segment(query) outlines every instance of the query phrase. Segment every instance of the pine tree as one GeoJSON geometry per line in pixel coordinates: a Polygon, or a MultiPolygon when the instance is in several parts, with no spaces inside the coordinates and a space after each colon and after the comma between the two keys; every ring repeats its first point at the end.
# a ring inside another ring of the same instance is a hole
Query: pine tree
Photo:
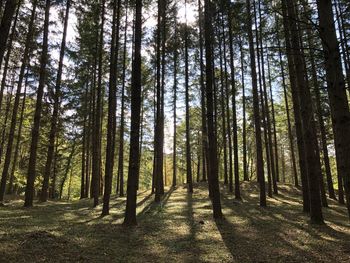
{"type": "Polygon", "coordinates": [[[30,155],[29,159],[27,181],[25,195],[25,202],[24,206],[29,207],[33,206],[34,190],[35,192],[34,186],[36,175],[36,162],[39,138],[40,120],[41,120],[44,88],[47,78],[47,68],[46,70],[48,59],[48,45],[49,25],[49,21],[51,2],[50,0],[46,0],[45,9],[44,33],[43,36],[42,52],[41,56],[39,78],[39,85],[37,90],[36,107],[35,106],[34,120],[31,137],[30,155]]]}
{"type": "MultiPolygon", "coordinates": [[[[185,46],[185,97],[186,119],[186,172],[187,178],[188,192],[191,193],[193,192],[192,171],[192,163],[191,148],[190,127],[190,116],[189,95],[189,60],[188,47],[189,43],[188,38],[187,14],[187,0],[185,0],[185,17],[186,21],[185,28],[185,38],[184,42],[185,46]]],[[[163,34],[165,33],[164,31],[163,34]]]]}
{"type": "Polygon", "coordinates": [[[58,70],[56,79],[54,99],[54,106],[52,115],[51,120],[51,125],[49,137],[49,143],[46,162],[43,183],[41,191],[40,202],[46,202],[48,197],[49,179],[50,177],[54,151],[57,126],[61,97],[61,84],[62,80],[63,66],[66,44],[66,40],[68,23],[70,6],[70,0],[67,0],[66,7],[63,35],[61,44],[58,70]]]}
{"type": "Polygon", "coordinates": [[[334,136],[338,170],[340,177],[344,182],[348,212],[350,218],[350,150],[350,137],[347,135],[350,134],[350,114],[348,101],[345,89],[345,85],[339,48],[333,17],[332,3],[330,1],[322,0],[318,0],[317,3],[319,17],[320,35],[322,42],[326,68],[327,88],[331,109],[334,136]]]}
{"type": "Polygon", "coordinates": [[[260,189],[260,206],[265,207],[266,205],[266,200],[265,183],[263,161],[262,145],[261,134],[261,124],[259,104],[258,85],[257,81],[256,64],[254,46],[254,42],[252,28],[253,22],[252,24],[251,4],[250,0],[246,0],[247,16],[247,27],[249,44],[250,58],[250,63],[252,79],[253,104],[254,116],[255,129],[256,151],[257,156],[256,157],[256,162],[257,176],[259,181],[260,189]]]}
{"type": "Polygon", "coordinates": [[[139,175],[139,157],[140,119],[141,97],[141,50],[142,28],[142,0],[135,0],[135,38],[134,51],[132,75],[131,96],[131,121],[130,144],[129,170],[128,174],[127,193],[127,198],[124,222],[125,226],[132,226],[137,224],[136,217],[137,182],[137,179],[139,175]]]}
{"type": "MultiPolygon", "coordinates": [[[[301,51],[301,46],[300,39],[298,35],[299,33],[297,25],[295,21],[298,19],[295,14],[295,8],[293,4],[290,0],[286,0],[284,5],[287,10],[290,21],[291,45],[293,49],[293,61],[296,72],[296,78],[297,84],[295,87],[299,98],[300,104],[299,104],[302,123],[304,141],[305,145],[305,158],[307,166],[308,185],[310,201],[310,217],[312,222],[317,223],[322,223],[323,221],[320,193],[319,174],[317,162],[316,148],[315,141],[316,136],[314,126],[312,103],[310,91],[305,79],[305,70],[303,66],[303,55],[301,51]]],[[[297,108],[297,105],[293,106],[297,108]]]]}
{"type": "Polygon", "coordinates": [[[10,128],[8,138],[7,146],[4,164],[2,172],[1,184],[0,189],[0,202],[2,203],[4,198],[6,183],[10,166],[11,160],[12,155],[13,145],[17,120],[17,115],[19,107],[20,99],[22,88],[23,81],[26,69],[29,61],[30,49],[32,44],[34,31],[34,22],[36,14],[37,1],[33,1],[32,11],[30,17],[30,21],[28,25],[28,32],[26,37],[25,46],[22,58],[21,66],[18,80],[17,84],[17,88],[14,102],[13,107],[10,128]]]}
{"type": "Polygon", "coordinates": [[[208,164],[209,170],[208,174],[209,192],[211,194],[211,198],[213,209],[213,215],[216,220],[222,218],[222,214],[221,205],[219,184],[218,175],[217,143],[215,135],[213,110],[214,98],[213,93],[214,89],[213,76],[213,67],[212,46],[213,42],[212,38],[213,34],[212,25],[212,16],[213,8],[212,4],[210,0],[205,0],[204,11],[205,27],[205,40],[206,62],[206,88],[207,110],[208,136],[208,142],[209,162],[208,164]]]}
{"type": "Polygon", "coordinates": [[[1,20],[0,29],[0,69],[3,59],[3,58],[5,51],[7,45],[6,45],[8,38],[10,30],[13,17],[16,11],[16,7],[18,4],[19,0],[7,0],[5,6],[4,13],[1,20]]]}
{"type": "Polygon", "coordinates": [[[92,143],[92,179],[91,184],[92,196],[94,200],[93,206],[95,207],[98,205],[99,201],[101,181],[101,147],[102,133],[101,129],[102,121],[102,92],[103,86],[102,80],[103,76],[103,58],[104,34],[105,12],[105,0],[102,0],[100,4],[100,24],[98,42],[98,47],[97,49],[98,57],[95,58],[99,61],[98,62],[97,85],[96,90],[96,102],[94,114],[94,131],[92,143]]]}
{"type": "Polygon", "coordinates": [[[117,105],[116,97],[117,93],[116,88],[117,83],[116,74],[116,60],[118,56],[119,40],[120,11],[121,0],[115,0],[113,3],[113,7],[112,38],[111,42],[110,63],[110,73],[109,90],[108,113],[107,136],[107,147],[106,151],[105,174],[105,190],[103,200],[103,206],[102,215],[104,216],[109,214],[109,207],[110,197],[112,189],[112,181],[114,164],[116,123],[116,113],[115,113],[117,105]]]}

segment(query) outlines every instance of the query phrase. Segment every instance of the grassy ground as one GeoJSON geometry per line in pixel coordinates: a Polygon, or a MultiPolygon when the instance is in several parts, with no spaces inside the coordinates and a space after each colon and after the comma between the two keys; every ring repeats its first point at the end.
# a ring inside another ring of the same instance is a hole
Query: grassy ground
{"type": "Polygon", "coordinates": [[[0,209],[0,262],[210,262],[350,262],[350,224],[347,218],[345,207],[338,206],[335,201],[330,201],[330,207],[324,210],[326,224],[322,226],[309,225],[307,216],[301,212],[300,191],[290,186],[281,186],[281,193],[274,198],[268,199],[269,208],[259,208],[258,203],[258,192],[255,184],[245,182],[242,186],[243,202],[236,201],[224,188],[222,202],[225,219],[215,223],[211,216],[211,208],[205,184],[197,186],[193,195],[188,195],[183,187],[168,191],[161,205],[152,204],[153,198],[148,191],[139,194],[138,201],[138,219],[139,225],[135,228],[126,228],[122,226],[125,199],[113,198],[111,215],[100,219],[101,206],[96,209],[91,208],[91,200],[84,200],[70,203],[60,202],[50,202],[46,204],[37,204],[34,208],[28,209],[22,208],[22,201],[15,201],[0,209]]]}

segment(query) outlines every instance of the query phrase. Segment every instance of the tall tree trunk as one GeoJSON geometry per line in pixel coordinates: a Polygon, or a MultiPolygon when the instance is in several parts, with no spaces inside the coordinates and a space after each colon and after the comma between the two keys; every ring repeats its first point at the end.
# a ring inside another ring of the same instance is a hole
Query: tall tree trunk
{"type": "Polygon", "coordinates": [[[110,66],[109,86],[108,109],[107,139],[106,153],[105,172],[105,188],[103,200],[103,205],[102,216],[109,215],[109,209],[110,197],[112,189],[112,182],[114,166],[115,150],[116,121],[116,113],[115,113],[117,105],[117,73],[116,71],[118,54],[119,44],[119,37],[120,15],[121,0],[113,0],[113,7],[112,38],[111,43],[110,66]]]}
{"type": "MultiPolygon", "coordinates": [[[[156,157],[157,150],[156,152],[157,144],[156,146],[157,140],[156,141],[157,122],[157,106],[156,97],[157,81],[155,81],[155,84],[153,88],[153,112],[154,122],[153,129],[154,127],[153,146],[154,146],[153,151],[153,162],[152,181],[152,188],[151,193],[153,194],[155,193],[156,185],[156,161],[157,155],[156,157]]],[[[156,76],[155,77],[156,79],[156,76]]]]}
{"type": "Polygon", "coordinates": [[[335,15],[338,26],[338,31],[340,39],[340,45],[343,56],[343,60],[345,68],[347,83],[348,81],[348,89],[350,92],[350,53],[348,43],[348,38],[345,27],[344,22],[344,15],[341,6],[341,4],[336,0],[335,3],[335,7],[336,15],[335,15]]]}
{"type": "Polygon", "coordinates": [[[202,180],[204,183],[207,179],[207,172],[209,171],[208,162],[209,164],[208,149],[208,142],[207,123],[206,114],[207,116],[206,107],[205,87],[204,78],[204,73],[203,48],[203,13],[202,9],[201,0],[198,0],[199,26],[199,37],[200,59],[200,77],[201,99],[201,107],[202,129],[202,148],[203,160],[202,164],[203,164],[202,172],[203,172],[202,176],[202,180]]]}
{"type": "MultiPolygon", "coordinates": [[[[14,20],[12,27],[11,33],[9,38],[7,52],[5,58],[4,68],[2,74],[2,78],[0,92],[0,112],[2,108],[2,104],[4,89],[6,85],[7,73],[8,73],[9,65],[10,60],[13,46],[13,41],[16,34],[16,30],[18,19],[20,8],[21,2],[19,2],[14,20]]],[[[1,68],[1,64],[0,66],[1,68]]]]}
{"type": "Polygon", "coordinates": [[[291,35],[290,23],[288,19],[288,16],[286,4],[283,0],[282,2],[282,6],[284,30],[286,45],[289,73],[293,104],[295,125],[296,127],[297,143],[299,155],[299,163],[301,179],[302,186],[303,200],[303,212],[310,212],[310,202],[308,181],[307,174],[307,170],[305,154],[305,144],[303,136],[303,131],[301,117],[300,103],[299,98],[297,86],[296,69],[293,57],[294,51],[291,44],[291,35]]]}
{"type": "Polygon", "coordinates": [[[140,117],[141,95],[141,50],[142,28],[142,0],[136,0],[135,35],[134,54],[132,74],[131,97],[131,121],[130,144],[129,170],[128,175],[127,200],[124,224],[130,226],[137,224],[136,217],[137,182],[137,180],[139,173],[139,147],[140,117]]]}
{"type": "Polygon", "coordinates": [[[209,191],[211,195],[211,199],[213,208],[213,216],[216,220],[222,218],[221,202],[220,197],[220,192],[218,176],[217,143],[214,130],[213,109],[213,74],[213,64],[212,47],[213,43],[212,16],[213,8],[210,0],[205,0],[205,7],[204,5],[205,12],[204,16],[205,24],[205,39],[206,61],[206,87],[207,109],[208,137],[209,167],[209,174],[208,172],[209,180],[209,191]]]}
{"type": "MultiPolygon", "coordinates": [[[[144,127],[143,123],[144,121],[144,111],[145,113],[144,104],[144,91],[142,88],[141,95],[141,108],[140,125],[140,136],[139,151],[140,158],[139,160],[141,166],[142,156],[143,143],[144,127]]],[[[137,190],[139,190],[140,185],[140,181],[141,171],[138,177],[137,188],[137,190]]],[[[163,187],[163,194],[164,192],[164,185],[163,187]]]]}
{"type": "MultiPolygon", "coordinates": [[[[198,184],[200,181],[200,177],[201,161],[201,154],[200,150],[197,153],[197,178],[196,180],[198,184]]],[[[198,141],[198,149],[200,149],[200,145],[200,141],[198,141]]],[[[200,138],[199,135],[198,133],[198,138],[200,138]]]]}
{"type": "Polygon", "coordinates": [[[265,142],[267,149],[268,165],[270,165],[271,178],[273,189],[273,194],[278,194],[277,182],[276,181],[275,164],[273,148],[272,139],[272,133],[270,113],[270,109],[268,101],[268,97],[266,80],[265,69],[265,59],[263,45],[263,26],[261,4],[261,0],[258,0],[258,10],[260,24],[259,25],[259,38],[258,48],[260,46],[260,51],[259,53],[261,57],[261,66],[262,84],[263,90],[261,94],[262,100],[262,105],[264,105],[262,108],[265,114],[265,119],[264,117],[265,122],[266,136],[267,142],[265,142]]]}
{"type": "Polygon", "coordinates": [[[102,0],[100,6],[100,18],[101,16],[100,31],[98,45],[98,74],[97,79],[96,102],[96,106],[94,119],[95,119],[94,125],[94,129],[92,149],[92,180],[91,184],[92,190],[92,196],[94,200],[93,207],[95,207],[99,204],[100,187],[101,179],[100,181],[101,163],[101,142],[102,134],[101,127],[102,119],[101,121],[102,109],[102,95],[103,61],[104,32],[105,14],[105,0],[102,0]]]}
{"type": "Polygon", "coordinates": [[[349,106],[345,89],[345,85],[342,68],[340,53],[333,19],[332,2],[324,0],[318,0],[317,2],[320,26],[320,36],[322,40],[323,49],[326,67],[326,75],[328,86],[328,93],[330,101],[336,152],[338,172],[341,178],[344,182],[348,212],[350,217],[350,146],[350,117],[349,106]]]}
{"type": "Polygon", "coordinates": [[[177,182],[177,130],[177,89],[178,83],[177,79],[178,65],[178,54],[177,47],[178,49],[177,32],[177,20],[175,16],[174,35],[174,42],[175,44],[173,54],[173,65],[174,69],[173,78],[173,109],[173,129],[174,133],[173,142],[173,173],[172,186],[176,188],[177,182]]]}
{"type": "Polygon", "coordinates": [[[264,99],[263,86],[265,82],[265,77],[263,78],[262,74],[264,74],[261,65],[261,58],[262,50],[260,50],[260,41],[261,35],[258,33],[262,31],[258,28],[258,14],[256,8],[256,1],[254,0],[253,1],[254,22],[256,28],[255,32],[256,44],[256,50],[257,60],[259,87],[260,98],[261,115],[263,131],[264,141],[265,147],[266,165],[267,169],[268,189],[268,196],[272,198],[272,183],[271,170],[270,153],[269,148],[268,131],[266,119],[266,107],[264,99]]]}
{"type": "Polygon", "coordinates": [[[2,159],[3,149],[5,144],[5,140],[8,123],[9,114],[13,95],[14,80],[12,79],[10,86],[11,86],[10,91],[7,95],[5,112],[4,113],[5,118],[3,121],[1,136],[0,151],[0,164],[2,159]]]}
{"type": "MultiPolygon", "coordinates": [[[[212,63],[213,71],[213,83],[214,97],[213,101],[214,113],[214,133],[217,138],[218,136],[217,132],[218,130],[218,95],[217,97],[218,91],[218,85],[215,72],[215,63],[214,59],[212,63]]],[[[220,167],[219,163],[220,157],[219,155],[218,162],[218,173],[220,176],[220,167]]],[[[214,49],[212,46],[212,53],[215,58],[215,56],[214,49]]],[[[220,155],[220,149],[217,149],[217,154],[220,155]]]]}
{"type": "Polygon", "coordinates": [[[15,151],[12,163],[12,168],[10,174],[8,189],[8,193],[11,194],[13,193],[13,189],[14,175],[16,169],[18,156],[19,152],[21,138],[23,125],[24,115],[26,99],[27,94],[26,93],[28,78],[28,74],[26,77],[24,93],[22,101],[20,118],[18,130],[17,135],[17,139],[15,147],[15,151]]]}
{"type": "Polygon", "coordinates": [[[285,156],[284,147],[285,146],[281,145],[281,151],[282,167],[282,182],[285,183],[286,183],[285,176],[286,167],[284,166],[286,166],[285,161],[285,156]]]}
{"type": "Polygon", "coordinates": [[[121,119],[120,124],[119,147],[119,156],[118,165],[117,188],[117,195],[119,190],[119,194],[122,198],[124,195],[124,143],[125,121],[125,94],[126,78],[126,74],[127,44],[127,40],[128,18],[128,6],[126,6],[125,23],[124,35],[123,58],[123,68],[122,79],[121,102],[121,119]]]}
{"type": "Polygon", "coordinates": [[[186,171],[188,188],[188,192],[191,193],[193,192],[192,172],[192,168],[191,163],[192,163],[191,152],[191,148],[190,127],[190,116],[189,95],[189,71],[188,44],[187,11],[187,0],[185,0],[185,18],[186,22],[185,33],[185,98],[186,116],[185,120],[186,124],[186,171]]]}
{"type": "MultiPolygon", "coordinates": [[[[294,141],[293,137],[291,121],[289,105],[287,89],[286,80],[285,70],[282,58],[282,53],[281,42],[279,36],[277,36],[278,47],[278,51],[279,63],[281,72],[283,91],[285,103],[286,112],[287,116],[288,131],[288,135],[290,147],[292,166],[293,172],[294,184],[297,188],[299,186],[297,169],[296,162],[294,146],[294,141]]],[[[277,15],[276,18],[277,23],[276,27],[278,28],[278,20],[279,22],[277,15]]],[[[301,172],[304,173],[304,171],[301,172]]]]}
{"type": "Polygon", "coordinates": [[[250,63],[252,79],[253,104],[254,118],[255,129],[256,151],[256,172],[259,179],[260,191],[260,206],[265,207],[266,203],[265,180],[264,175],[263,154],[262,149],[261,126],[261,122],[259,104],[259,99],[257,78],[256,65],[254,46],[254,42],[252,28],[253,22],[252,24],[251,4],[250,0],[246,0],[247,12],[247,27],[249,44],[250,58],[250,63]]]}
{"type": "Polygon", "coordinates": [[[39,140],[40,124],[42,109],[44,88],[47,78],[47,70],[46,68],[48,60],[48,45],[49,25],[49,21],[51,1],[50,0],[46,0],[45,11],[44,31],[43,38],[42,51],[40,64],[39,81],[39,85],[37,91],[36,105],[35,110],[34,117],[34,121],[32,129],[31,139],[30,154],[28,168],[27,181],[25,193],[25,201],[24,206],[29,207],[33,206],[34,190],[35,192],[34,186],[36,175],[36,161],[38,144],[39,140]]]}
{"type": "Polygon", "coordinates": [[[69,15],[70,5],[70,0],[67,0],[65,17],[63,35],[62,39],[60,52],[59,65],[56,80],[54,99],[54,106],[53,113],[51,119],[51,124],[49,136],[49,143],[46,162],[44,174],[44,178],[41,191],[40,202],[46,202],[48,197],[48,192],[51,169],[54,151],[57,126],[57,122],[59,117],[59,112],[61,96],[61,83],[62,79],[63,63],[65,52],[67,31],[69,15]]]}
{"type": "Polygon", "coordinates": [[[316,110],[320,131],[322,147],[323,156],[323,160],[326,174],[329,197],[336,200],[332,177],[329,158],[327,143],[326,130],[324,122],[321,103],[320,90],[319,84],[317,78],[317,74],[316,67],[314,59],[315,54],[314,53],[314,46],[312,43],[312,38],[310,29],[307,29],[307,36],[310,55],[310,59],[312,75],[312,81],[314,88],[314,92],[316,100],[316,110]]]}
{"type": "Polygon", "coordinates": [[[22,63],[20,71],[19,76],[15,98],[13,108],[13,112],[12,112],[10,129],[8,138],[7,147],[3,169],[2,174],[0,190],[0,203],[4,202],[3,201],[5,190],[8,173],[11,161],[13,145],[14,138],[17,120],[17,114],[19,106],[22,85],[25,73],[29,59],[30,50],[33,38],[34,27],[33,29],[36,12],[37,0],[35,0],[33,4],[30,20],[28,27],[28,32],[26,37],[25,48],[22,58],[22,63]]]}
{"type": "Polygon", "coordinates": [[[163,0],[158,0],[157,20],[156,39],[156,76],[155,101],[155,120],[154,143],[154,166],[153,171],[155,194],[155,202],[160,202],[161,197],[160,188],[160,177],[163,177],[163,163],[162,158],[163,148],[162,150],[161,127],[162,118],[161,111],[161,50],[162,16],[162,8],[163,0]]]}
{"type": "Polygon", "coordinates": [[[68,192],[67,195],[67,201],[69,201],[71,196],[72,179],[73,177],[73,168],[71,168],[69,178],[68,192]]]}
{"type": "Polygon", "coordinates": [[[156,115],[155,146],[155,202],[160,202],[161,196],[164,188],[163,183],[163,164],[164,130],[164,112],[163,114],[164,94],[164,81],[163,76],[164,78],[163,69],[165,65],[161,62],[164,62],[162,53],[163,49],[163,44],[165,31],[164,28],[163,23],[165,23],[165,18],[166,0],[158,0],[158,17],[157,40],[157,50],[156,54],[157,58],[157,94],[156,115]]]}
{"type": "Polygon", "coordinates": [[[223,55],[224,66],[225,86],[225,94],[226,94],[223,99],[225,103],[225,107],[224,111],[226,111],[227,122],[227,129],[226,133],[228,145],[228,174],[230,189],[231,193],[233,190],[233,161],[232,156],[233,158],[232,140],[231,131],[232,133],[231,124],[230,103],[230,95],[228,79],[227,58],[226,39],[225,30],[224,7],[223,5],[221,12],[221,21],[222,33],[223,55]]]}
{"type": "MultiPolygon", "coordinates": [[[[322,172],[321,163],[321,158],[320,154],[318,138],[317,137],[316,122],[314,119],[314,115],[312,115],[313,119],[308,120],[309,125],[314,133],[313,140],[315,151],[315,156],[316,163],[315,161],[316,166],[314,168],[319,178],[319,182],[321,201],[323,207],[328,207],[328,203],[325,191],[324,180],[322,172]]],[[[305,53],[304,51],[302,34],[299,34],[300,48],[301,46],[300,52],[302,60],[301,59],[305,74],[304,80],[305,84],[309,91],[308,92],[307,96],[310,96],[310,103],[312,103],[312,98],[311,95],[308,72],[305,53]]],[[[313,112],[313,104],[311,104],[310,108],[313,112]]],[[[297,8],[294,10],[298,10],[297,8]]]]}
{"type": "Polygon", "coordinates": [[[247,158],[247,138],[246,131],[247,133],[246,122],[247,124],[246,115],[246,95],[244,71],[244,58],[243,47],[242,38],[240,41],[240,46],[241,66],[241,78],[242,90],[243,118],[242,136],[243,144],[243,175],[244,181],[249,181],[248,171],[247,158]]]}
{"type": "MultiPolygon", "coordinates": [[[[166,23],[166,16],[167,6],[168,2],[165,0],[163,0],[161,14],[162,18],[161,33],[161,130],[160,128],[161,134],[161,147],[162,147],[161,151],[159,151],[162,163],[163,163],[165,158],[164,155],[164,133],[165,111],[165,85],[166,63],[166,42],[167,36],[166,23]]],[[[162,166],[162,176],[159,177],[159,181],[160,193],[162,195],[164,195],[164,178],[165,176],[164,171],[162,166]]]]}
{"type": "MultiPolygon", "coordinates": [[[[345,204],[344,195],[344,189],[342,177],[341,173],[339,172],[339,168],[337,165],[337,169],[338,189],[338,200],[339,204],[345,204]]],[[[350,63],[350,58],[349,49],[347,45],[346,47],[347,40],[347,36],[344,31],[344,37],[342,42],[340,38],[344,62],[344,63],[346,67],[346,62],[350,63]]],[[[338,22],[339,31],[340,35],[342,33],[342,29],[344,30],[344,24],[342,10],[340,5],[339,2],[335,9],[337,11],[339,7],[339,13],[340,14],[336,13],[337,22],[338,22]]],[[[347,74],[348,88],[349,91],[350,87],[350,64],[348,67],[349,71],[347,74]]],[[[336,153],[336,158],[338,158],[338,156],[336,153]]],[[[337,5],[337,0],[336,3],[337,5]]]]}
{"type": "Polygon", "coordinates": [[[306,73],[304,67],[303,55],[301,51],[301,46],[298,28],[295,21],[298,21],[292,1],[288,0],[282,0],[286,3],[284,5],[287,9],[291,32],[291,45],[293,49],[293,59],[296,71],[297,86],[296,87],[300,102],[300,107],[305,147],[305,155],[307,166],[308,183],[310,200],[310,218],[313,223],[323,223],[323,219],[321,203],[319,175],[318,162],[316,152],[316,138],[313,115],[312,103],[310,91],[305,78],[306,73]]]}
{"type": "MultiPolygon", "coordinates": [[[[219,47],[219,51],[220,71],[220,98],[222,122],[222,143],[223,153],[224,175],[224,184],[227,185],[228,183],[228,172],[227,151],[227,139],[226,120],[226,103],[225,96],[229,96],[227,95],[229,94],[225,95],[224,88],[225,84],[224,83],[224,79],[223,60],[223,56],[222,47],[224,39],[221,35],[221,30],[217,30],[216,35],[217,35],[219,39],[218,43],[219,47]]],[[[231,193],[233,191],[232,186],[232,184],[230,184],[230,189],[231,193]]],[[[232,179],[231,177],[231,181],[232,183],[232,179]]]]}
{"type": "MultiPolygon", "coordinates": [[[[275,176],[276,190],[277,188],[277,184],[280,180],[279,169],[279,159],[278,150],[277,133],[276,126],[275,109],[273,95],[272,86],[272,82],[270,65],[270,61],[268,53],[267,52],[267,57],[268,75],[269,85],[269,89],[270,95],[269,93],[271,103],[272,123],[272,128],[273,142],[273,146],[275,161],[275,176]]],[[[266,49],[267,51],[267,46],[266,49]]]]}
{"type": "Polygon", "coordinates": [[[59,139],[58,141],[59,137],[60,136],[56,136],[55,150],[53,164],[53,170],[51,182],[49,193],[50,193],[50,198],[54,199],[57,198],[56,192],[56,188],[57,172],[58,153],[59,139]]]}
{"type": "Polygon", "coordinates": [[[91,86],[89,91],[88,104],[88,123],[86,148],[86,152],[85,177],[85,188],[84,197],[87,198],[89,197],[90,189],[90,182],[91,162],[91,144],[92,140],[93,120],[93,102],[94,98],[93,93],[94,88],[91,82],[90,86],[91,86]]]}
{"type": "Polygon", "coordinates": [[[86,146],[88,137],[87,135],[87,131],[88,109],[88,94],[89,88],[88,90],[89,85],[88,84],[90,83],[87,83],[85,93],[84,100],[85,98],[84,109],[83,125],[82,138],[82,150],[81,169],[81,176],[80,195],[80,199],[82,199],[85,197],[86,179],[86,154],[87,150],[86,146]]]}
{"type": "MultiPolygon", "coordinates": [[[[226,94],[225,98],[226,108],[225,106],[227,121],[227,131],[226,133],[228,141],[229,155],[229,168],[228,173],[230,188],[231,191],[233,191],[233,185],[232,187],[233,181],[233,159],[232,138],[231,133],[232,131],[231,126],[230,105],[230,96],[228,79],[227,58],[226,38],[225,31],[224,9],[222,9],[222,16],[221,21],[222,27],[223,49],[224,70],[225,78],[225,94],[226,94]]],[[[234,106],[233,111],[235,111],[235,107],[234,106]]]]}
{"type": "Polygon", "coordinates": [[[238,143],[238,129],[237,124],[236,101],[236,95],[237,93],[235,79],[234,56],[233,44],[233,40],[232,17],[232,10],[229,10],[228,18],[229,24],[229,42],[230,58],[231,78],[232,100],[232,124],[233,136],[234,158],[234,167],[235,189],[235,199],[239,200],[241,197],[240,191],[239,168],[238,143]]]}
{"type": "Polygon", "coordinates": [[[68,157],[63,178],[63,179],[60,185],[59,197],[60,201],[62,198],[63,190],[65,182],[67,178],[68,174],[72,167],[72,160],[74,157],[74,155],[76,147],[76,139],[74,138],[71,151],[68,157]]]}
{"type": "Polygon", "coordinates": [[[15,13],[17,4],[18,4],[19,0],[7,0],[5,6],[4,13],[1,20],[0,29],[0,69],[3,59],[3,58],[5,51],[7,45],[6,45],[11,26],[12,21],[15,13]]]}

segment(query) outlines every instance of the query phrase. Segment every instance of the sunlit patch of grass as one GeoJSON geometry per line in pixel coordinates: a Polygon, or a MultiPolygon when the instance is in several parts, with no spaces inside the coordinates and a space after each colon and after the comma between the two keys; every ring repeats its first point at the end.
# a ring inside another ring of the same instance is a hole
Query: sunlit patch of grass
{"type": "Polygon", "coordinates": [[[302,213],[300,191],[293,186],[287,185],[280,185],[280,194],[268,199],[268,208],[259,208],[258,184],[243,182],[242,187],[243,201],[235,201],[232,193],[227,192],[226,187],[222,187],[222,203],[225,220],[213,221],[211,207],[206,184],[195,185],[195,191],[192,195],[188,194],[186,188],[180,187],[174,190],[168,189],[161,204],[153,204],[154,197],[147,191],[141,192],[138,197],[138,226],[134,228],[126,228],[122,226],[126,198],[112,196],[110,215],[101,218],[102,204],[92,209],[92,200],[88,199],[71,202],[50,202],[43,204],[37,204],[31,209],[23,209],[23,200],[15,200],[0,210],[0,262],[185,262],[343,262],[350,261],[350,227],[345,208],[330,200],[330,208],[323,210],[326,221],[325,226],[314,226],[309,224],[307,215],[302,213]]]}

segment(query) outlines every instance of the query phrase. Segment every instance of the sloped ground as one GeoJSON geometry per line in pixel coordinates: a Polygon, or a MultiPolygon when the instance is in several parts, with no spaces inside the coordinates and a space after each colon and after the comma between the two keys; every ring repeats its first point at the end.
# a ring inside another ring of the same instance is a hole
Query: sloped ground
{"type": "Polygon", "coordinates": [[[350,262],[350,226],[345,207],[338,206],[336,202],[330,200],[330,207],[324,210],[326,225],[318,226],[309,224],[307,215],[301,213],[301,203],[299,191],[291,186],[281,186],[280,194],[274,198],[268,199],[269,208],[259,208],[258,203],[258,189],[254,183],[242,183],[243,202],[238,202],[223,188],[222,202],[225,219],[217,222],[212,220],[210,203],[207,197],[207,190],[205,184],[197,185],[193,195],[188,195],[184,187],[168,191],[160,205],[152,204],[153,196],[148,192],[139,193],[138,218],[139,225],[135,228],[127,228],[122,226],[125,199],[113,198],[111,215],[100,219],[101,205],[96,209],[91,208],[91,199],[71,203],[59,202],[50,202],[46,204],[38,204],[32,209],[23,209],[21,201],[12,202],[6,207],[0,208],[0,262],[210,262],[350,262]]]}

